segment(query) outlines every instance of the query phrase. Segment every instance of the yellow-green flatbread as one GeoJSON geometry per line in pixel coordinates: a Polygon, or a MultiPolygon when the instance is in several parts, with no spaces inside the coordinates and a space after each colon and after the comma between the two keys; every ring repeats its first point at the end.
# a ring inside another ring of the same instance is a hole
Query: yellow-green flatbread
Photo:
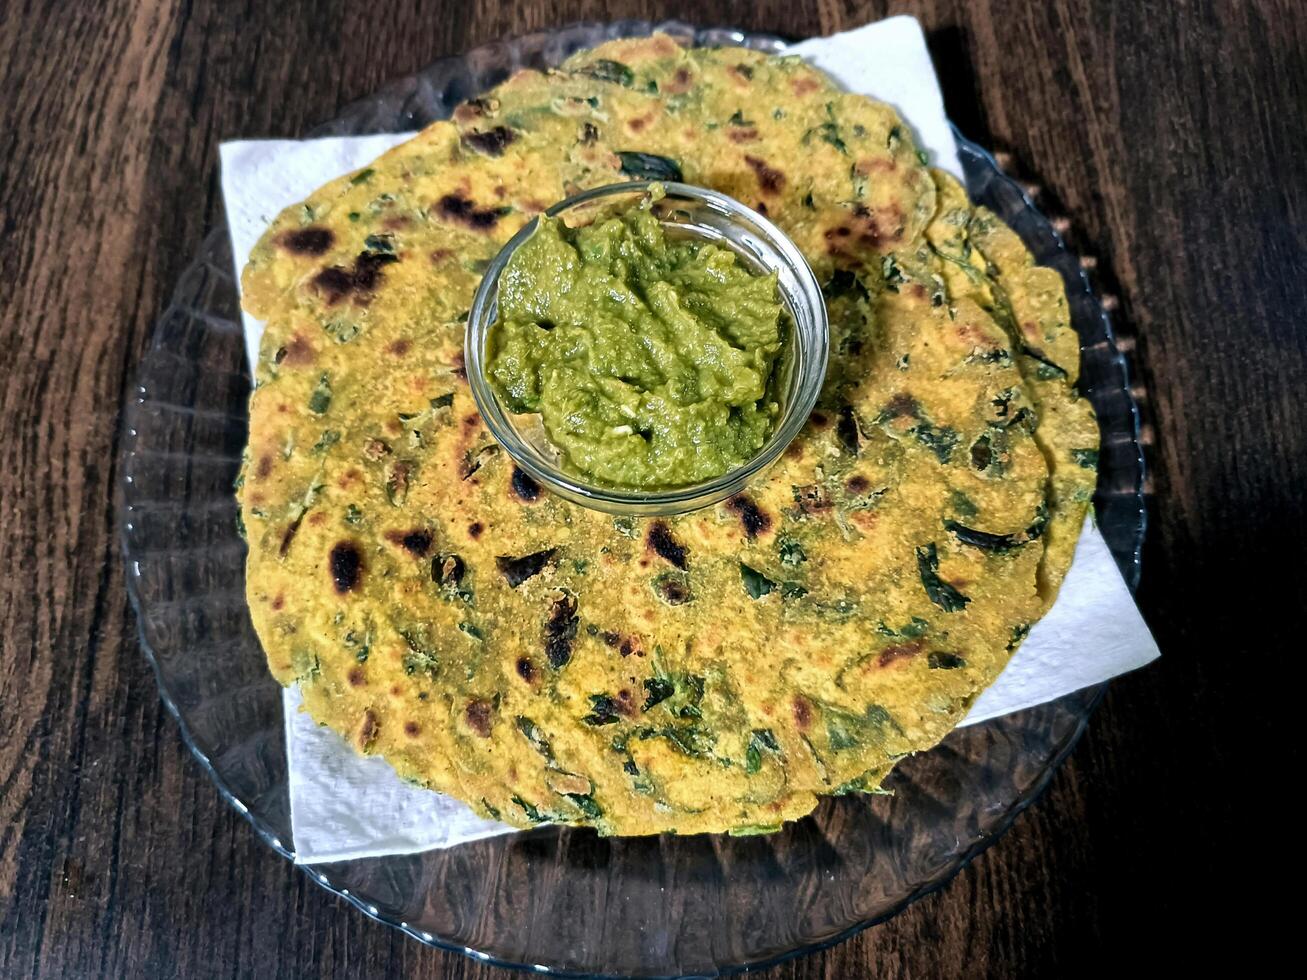
{"type": "Polygon", "coordinates": [[[944,275],[954,298],[969,297],[983,306],[1004,327],[1025,381],[1037,442],[1045,454],[1050,472],[1048,492],[1049,521],[1043,536],[1045,552],[1038,585],[1047,605],[1051,605],[1069,566],[1096,483],[1099,433],[1091,405],[1075,391],[1079,373],[1079,340],[1071,324],[1064,287],[1057,272],[1033,265],[1032,257],[1015,233],[986,208],[972,209],[961,186],[949,174],[934,171],[940,205],[926,236],[934,252],[945,261],[944,275]]]}
{"type": "Polygon", "coordinates": [[[658,35],[586,51],[552,73],[524,72],[356,172],[334,181],[280,215],[254,250],[242,279],[245,308],[266,321],[239,498],[249,542],[248,595],[253,620],[278,681],[298,685],[311,715],[406,776],[511,824],[581,823],[611,834],[764,830],[807,813],[822,794],[874,790],[898,759],[937,743],[962,717],[1050,601],[1073,548],[1093,472],[1071,454],[1091,449],[1092,419],[1071,392],[1078,356],[1059,288],[953,187],[923,166],[910,131],[887,105],[844,93],[803,62],[734,48],[685,50],[658,35]],[[535,486],[489,438],[465,383],[463,326],[481,271],[503,243],[532,216],[570,193],[633,177],[679,179],[727,192],[768,215],[799,244],[825,287],[832,326],[832,363],[817,412],[781,460],[743,493],[718,506],[673,519],[615,518],[568,504],[535,486]],[[956,265],[941,256],[949,223],[962,225],[974,256],[956,265]],[[1012,326],[1040,331],[1040,354],[1017,347],[1012,326]],[[1043,357],[1066,375],[1040,378],[1043,357]]]}

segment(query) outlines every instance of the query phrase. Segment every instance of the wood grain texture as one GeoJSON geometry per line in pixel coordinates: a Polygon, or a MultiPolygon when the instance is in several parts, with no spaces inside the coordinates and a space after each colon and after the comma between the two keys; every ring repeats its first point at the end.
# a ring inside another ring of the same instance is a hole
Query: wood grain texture
{"type": "Polygon", "coordinates": [[[1096,259],[1098,284],[1113,297],[1149,416],[1153,500],[1140,603],[1166,654],[1160,664],[1115,683],[1083,742],[1040,802],[955,882],[882,927],[768,972],[771,978],[1101,975],[1129,958],[1174,967],[1230,959],[1250,970],[1292,903],[1261,899],[1254,873],[1288,874],[1299,851],[1296,821],[1277,800],[1301,769],[1301,743],[1288,737],[1303,636],[1295,618],[1307,605],[1307,506],[1307,177],[1307,21],[1300,0],[1176,0],[1162,4],[994,0],[857,3],[834,0],[709,0],[669,4],[556,0],[266,4],[204,0],[45,4],[9,0],[0,9],[0,517],[0,977],[504,977],[510,974],[426,948],[358,915],[259,844],[186,753],[140,653],[125,595],[114,512],[118,410],[154,319],[216,211],[216,144],[226,137],[297,135],[397,74],[500,36],[585,18],[677,16],[799,36],[831,32],[894,12],[914,12],[926,26],[952,116],[970,137],[1011,154],[1015,170],[1042,186],[1045,209],[1072,217],[1074,246],[1096,259]]]}

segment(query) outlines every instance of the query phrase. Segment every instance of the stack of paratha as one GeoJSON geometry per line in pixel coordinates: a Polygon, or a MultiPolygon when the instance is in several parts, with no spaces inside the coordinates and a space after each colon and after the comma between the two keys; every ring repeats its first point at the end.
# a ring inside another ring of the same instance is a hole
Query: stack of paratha
{"type": "Polygon", "coordinates": [[[245,308],[266,322],[239,498],[250,548],[247,597],[276,679],[299,686],[311,715],[410,778],[511,824],[582,823],[612,834],[766,830],[809,812],[821,794],[874,791],[895,761],[934,744],[955,725],[1052,601],[1068,565],[1095,479],[1097,428],[1088,404],[1075,393],[1079,349],[1058,275],[1036,267],[1014,234],[984,209],[973,209],[952,177],[926,168],[909,129],[888,106],[840,90],[804,62],[733,48],[684,50],[662,35],[584,51],[558,72],[523,72],[359,171],[336,180],[280,215],[253,252],[242,279],[245,308]],[[465,319],[480,274],[501,245],[534,214],[576,191],[634,177],[674,178],[720,190],[767,214],[799,244],[825,288],[832,327],[832,361],[819,408],[780,462],[745,492],[714,508],[667,519],[616,518],[567,504],[534,485],[490,439],[471,398],[461,357],[465,319]]]}

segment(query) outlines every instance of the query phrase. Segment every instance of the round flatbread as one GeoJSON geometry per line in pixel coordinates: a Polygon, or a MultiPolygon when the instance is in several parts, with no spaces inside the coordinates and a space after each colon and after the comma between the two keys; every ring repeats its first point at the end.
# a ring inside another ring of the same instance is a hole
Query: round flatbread
{"type": "Polygon", "coordinates": [[[254,250],[242,279],[245,309],[267,322],[251,402],[250,441],[238,493],[249,543],[248,594],[252,618],[278,681],[298,685],[311,715],[408,777],[511,824],[582,823],[612,834],[768,830],[808,812],[822,794],[873,790],[898,759],[934,744],[958,722],[1052,599],[1045,542],[1056,542],[1063,570],[1085,508],[1076,496],[1089,468],[1067,469],[1058,453],[1091,446],[1068,384],[1049,387],[1029,369],[1034,353],[1014,350],[1011,319],[1041,332],[1042,354],[1073,378],[1078,354],[1055,286],[920,158],[910,130],[887,105],[844,93],[804,62],[735,48],[685,50],[661,34],[586,51],[555,72],[522,72],[362,169],[332,182],[280,215],[254,250]],[[682,180],[726,192],[768,215],[796,241],[825,285],[832,326],[832,363],[817,411],[781,460],[744,492],[716,507],[670,519],[614,518],[560,501],[537,486],[490,440],[465,383],[463,325],[481,272],[502,244],[532,216],[578,190],[638,177],[682,180]],[[988,262],[953,264],[941,255],[945,229],[960,222],[988,262]]]}

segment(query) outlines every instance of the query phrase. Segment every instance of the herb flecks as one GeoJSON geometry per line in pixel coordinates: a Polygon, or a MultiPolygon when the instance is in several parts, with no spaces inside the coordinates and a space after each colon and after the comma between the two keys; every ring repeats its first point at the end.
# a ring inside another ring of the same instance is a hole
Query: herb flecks
{"type": "Polygon", "coordinates": [[[751,775],[760,771],[765,753],[780,754],[780,747],[771,729],[755,729],[751,733],[746,750],[746,773],[751,775]]]}
{"type": "Polygon", "coordinates": [[[953,533],[960,543],[982,550],[1000,554],[1010,551],[1025,544],[1026,540],[1023,534],[994,534],[973,529],[953,520],[946,519],[943,523],[945,529],[953,533]]]}
{"type": "Polygon", "coordinates": [[[554,755],[551,744],[542,731],[531,719],[524,716],[520,716],[515,719],[517,729],[534,749],[551,764],[554,762],[554,755]]]}
{"type": "Polygon", "coordinates": [[[555,599],[544,632],[546,657],[552,667],[558,669],[564,666],[570,661],[579,621],[576,598],[568,594],[564,594],[555,599]]]}
{"type": "Polygon", "coordinates": [[[939,561],[936,543],[932,542],[924,547],[916,548],[916,555],[920,579],[929,599],[946,612],[957,612],[963,610],[971,600],[952,585],[941,578],[938,573],[939,561]]]}
{"type": "Polygon", "coordinates": [[[796,567],[807,560],[807,555],[799,542],[791,538],[781,538],[778,543],[780,563],[789,567],[796,567]]]}
{"type": "Polygon", "coordinates": [[[770,578],[748,564],[740,562],[740,571],[742,584],[747,594],[753,599],[757,600],[778,590],[783,598],[799,598],[807,594],[807,589],[798,583],[789,581],[779,582],[770,578]]]}
{"type": "Polygon", "coordinates": [[[323,373],[311,393],[307,403],[308,410],[319,415],[325,414],[331,406],[333,394],[328,373],[323,373]]]}
{"type": "Polygon", "coordinates": [[[941,464],[947,463],[961,439],[958,432],[948,426],[936,425],[915,398],[905,393],[900,393],[892,398],[881,411],[876,420],[889,435],[897,437],[905,432],[915,438],[917,442],[932,452],[941,464]]]}
{"type": "Polygon", "coordinates": [[[636,151],[617,151],[622,173],[634,178],[680,182],[684,180],[681,168],[677,161],[664,156],[636,151]]]}
{"type": "Polygon", "coordinates": [[[618,722],[620,714],[620,705],[615,699],[606,694],[589,694],[590,709],[588,714],[582,718],[583,723],[593,726],[602,726],[618,722]]]}

